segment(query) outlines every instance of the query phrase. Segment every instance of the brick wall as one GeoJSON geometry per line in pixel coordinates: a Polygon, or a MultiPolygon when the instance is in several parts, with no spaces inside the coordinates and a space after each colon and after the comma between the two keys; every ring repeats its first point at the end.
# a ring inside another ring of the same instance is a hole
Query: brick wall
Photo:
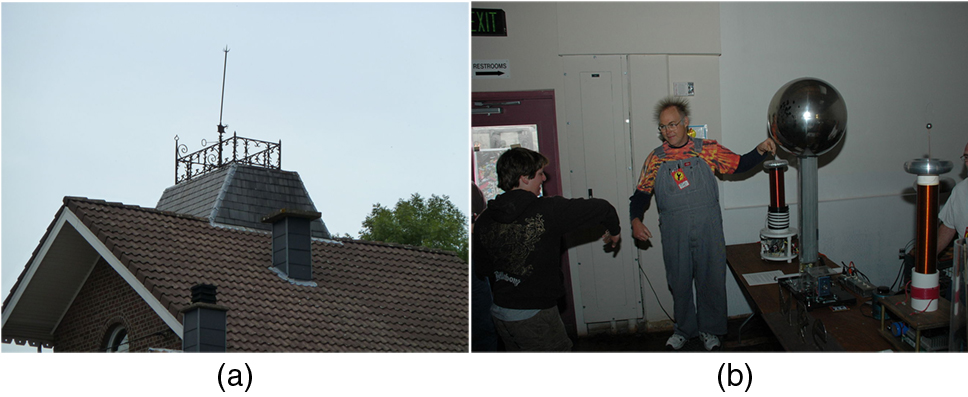
{"type": "Polygon", "coordinates": [[[145,352],[149,348],[181,349],[181,340],[134,290],[102,259],[97,264],[55,332],[55,352],[80,352],[103,351],[110,333],[117,324],[123,324],[127,330],[129,342],[129,352],[145,352]]]}

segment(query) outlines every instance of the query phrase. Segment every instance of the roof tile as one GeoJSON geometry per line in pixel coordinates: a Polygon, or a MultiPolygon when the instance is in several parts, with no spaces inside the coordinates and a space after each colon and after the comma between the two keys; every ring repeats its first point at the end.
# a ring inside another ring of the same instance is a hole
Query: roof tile
{"type": "Polygon", "coordinates": [[[313,240],[313,277],[316,287],[293,285],[271,271],[271,235],[265,232],[213,226],[204,218],[84,198],[67,198],[64,205],[74,212],[145,286],[175,316],[190,303],[190,287],[201,282],[218,286],[218,304],[231,308],[227,317],[228,350],[236,351],[467,351],[468,311],[468,266],[453,253],[403,245],[349,240],[333,241],[313,240]]]}

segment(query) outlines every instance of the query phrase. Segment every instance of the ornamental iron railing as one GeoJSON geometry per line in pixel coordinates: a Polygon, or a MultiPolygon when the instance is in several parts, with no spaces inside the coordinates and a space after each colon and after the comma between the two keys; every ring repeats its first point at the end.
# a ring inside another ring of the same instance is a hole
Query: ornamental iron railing
{"type": "Polygon", "coordinates": [[[224,166],[235,163],[239,164],[257,166],[272,169],[281,169],[281,140],[277,143],[247,138],[239,137],[233,132],[232,138],[222,139],[221,127],[219,141],[210,145],[203,138],[201,146],[207,146],[200,150],[187,154],[189,148],[184,144],[179,144],[179,137],[175,135],[175,184],[181,183],[219,169],[224,166]]]}

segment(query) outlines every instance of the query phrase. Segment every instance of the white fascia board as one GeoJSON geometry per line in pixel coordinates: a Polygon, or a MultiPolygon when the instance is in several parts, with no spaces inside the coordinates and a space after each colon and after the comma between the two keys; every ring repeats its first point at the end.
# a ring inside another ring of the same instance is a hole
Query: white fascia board
{"type": "Polygon", "coordinates": [[[14,310],[22,295],[26,288],[30,283],[33,277],[46,255],[54,241],[59,234],[66,220],[64,213],[69,212],[65,206],[60,216],[56,219],[53,227],[47,237],[42,243],[41,247],[37,254],[29,265],[26,273],[18,286],[17,290],[13,291],[9,303],[2,314],[2,323],[6,324],[9,317],[14,310]]]}
{"type": "Polygon", "coordinates": [[[134,290],[176,334],[179,338],[183,338],[183,326],[151,293],[113,254],[83,223],[72,211],[71,212],[66,206],[62,217],[66,219],[99,254],[134,290]]]}

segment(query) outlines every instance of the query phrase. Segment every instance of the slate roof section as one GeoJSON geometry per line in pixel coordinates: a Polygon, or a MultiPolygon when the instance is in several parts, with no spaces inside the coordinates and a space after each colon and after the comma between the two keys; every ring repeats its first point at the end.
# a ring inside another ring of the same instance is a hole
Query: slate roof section
{"type": "Polygon", "coordinates": [[[181,320],[180,310],[190,304],[191,286],[200,283],[217,285],[218,304],[229,307],[227,326],[228,351],[263,352],[344,351],[392,352],[399,351],[468,351],[468,265],[454,253],[417,247],[353,240],[313,240],[313,287],[290,284],[271,270],[271,235],[266,232],[213,226],[205,218],[84,198],[66,197],[63,205],[73,212],[170,312],[181,320]]]}
{"type": "MultiPolygon", "coordinates": [[[[271,230],[271,226],[260,221],[263,216],[284,208],[297,210],[318,212],[298,173],[233,163],[211,172],[167,188],[155,208],[160,210],[169,211],[206,218],[215,223],[264,230],[271,230]]],[[[322,219],[311,222],[312,237],[323,238],[332,238],[322,219]]]]}

